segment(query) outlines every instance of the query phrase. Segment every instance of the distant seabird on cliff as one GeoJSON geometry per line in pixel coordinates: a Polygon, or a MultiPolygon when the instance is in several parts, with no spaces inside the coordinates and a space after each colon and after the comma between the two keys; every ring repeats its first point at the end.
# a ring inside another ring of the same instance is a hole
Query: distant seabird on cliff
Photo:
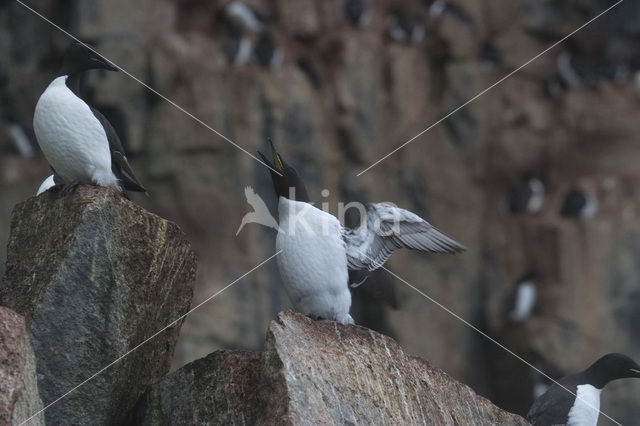
{"type": "Polygon", "coordinates": [[[611,381],[624,378],[640,378],[640,365],[625,355],[614,353],[610,353],[599,359],[587,369],[579,373],[567,376],[557,381],[562,387],[555,383],[541,396],[535,401],[527,415],[527,420],[534,426],[566,425],[571,426],[596,426],[600,410],[600,395],[603,388],[611,381]]]}
{"type": "Polygon", "coordinates": [[[255,10],[246,4],[240,1],[234,0],[225,5],[224,12],[228,20],[234,25],[244,30],[254,32],[260,32],[263,28],[263,20],[255,10]]]}
{"type": "Polygon", "coordinates": [[[412,44],[419,44],[424,39],[425,31],[425,27],[423,22],[421,22],[419,18],[411,17],[402,9],[396,9],[392,15],[392,22],[389,31],[389,35],[394,41],[412,44]]]}
{"type": "Polygon", "coordinates": [[[252,45],[251,40],[246,36],[242,30],[234,29],[229,30],[227,39],[223,42],[223,50],[230,64],[239,65],[247,63],[251,57],[252,45]]]}
{"type": "Polygon", "coordinates": [[[346,21],[353,26],[363,27],[367,25],[371,20],[371,13],[367,4],[366,0],[344,0],[343,7],[343,14],[346,21]]]}
{"type": "Polygon", "coordinates": [[[509,188],[506,201],[507,208],[510,213],[516,214],[524,212],[532,214],[538,212],[542,207],[545,194],[545,189],[544,184],[540,178],[534,173],[525,173],[517,184],[509,188]]]}
{"type": "Polygon", "coordinates": [[[508,319],[513,322],[524,322],[530,317],[534,309],[537,297],[537,287],[536,282],[537,278],[537,274],[533,273],[528,273],[518,281],[507,299],[505,309],[508,319]]]}
{"type": "Polygon", "coordinates": [[[261,66],[272,69],[279,67],[283,60],[283,53],[281,49],[276,46],[274,39],[270,32],[264,31],[260,36],[255,46],[254,51],[256,59],[261,66]]]}
{"type": "Polygon", "coordinates": [[[469,14],[464,10],[451,1],[445,0],[435,0],[429,7],[429,18],[432,20],[437,20],[443,18],[445,14],[450,14],[457,20],[465,24],[466,25],[473,26],[473,20],[469,14]]]}
{"type": "Polygon", "coordinates": [[[588,219],[594,216],[598,209],[598,202],[596,196],[590,192],[574,186],[567,193],[563,202],[560,212],[563,217],[575,219],[588,219]]]}
{"type": "Polygon", "coordinates": [[[117,72],[116,67],[80,43],[75,43],[66,54],[59,76],[53,80],[38,100],[35,110],[33,124],[37,140],[47,160],[56,173],[64,183],[61,193],[65,195],[79,184],[86,184],[110,187],[123,190],[146,192],[142,184],[138,181],[129,165],[119,138],[109,121],[98,111],[90,106],[79,97],[80,78],[85,71],[93,69],[104,69],[117,72]]]}
{"type": "Polygon", "coordinates": [[[35,141],[32,145],[32,141],[24,127],[20,123],[13,121],[7,121],[7,132],[9,137],[13,143],[14,146],[21,156],[29,158],[33,157],[35,154],[35,146],[34,148],[35,141]]]}
{"type": "Polygon", "coordinates": [[[346,324],[352,324],[353,320],[349,313],[351,298],[349,287],[349,270],[360,270],[373,271],[382,266],[395,250],[403,247],[434,253],[461,253],[465,248],[442,233],[418,216],[406,210],[384,203],[369,204],[359,227],[355,229],[344,228],[336,217],[311,205],[304,183],[295,169],[286,163],[271,142],[272,164],[263,154],[259,153],[266,164],[278,171],[281,175],[271,170],[272,181],[278,198],[279,232],[276,238],[276,249],[281,252],[278,258],[279,269],[285,288],[295,309],[304,314],[314,318],[334,320],[346,324]]]}

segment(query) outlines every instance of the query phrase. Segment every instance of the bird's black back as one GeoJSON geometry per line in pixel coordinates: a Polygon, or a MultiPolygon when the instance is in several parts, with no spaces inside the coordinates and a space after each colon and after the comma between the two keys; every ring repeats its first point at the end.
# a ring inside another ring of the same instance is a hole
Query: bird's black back
{"type": "Polygon", "coordinates": [[[577,386],[586,382],[584,376],[584,372],[567,376],[558,381],[564,388],[555,383],[542,395],[534,402],[527,415],[527,420],[534,426],[566,425],[568,418],[568,414],[576,399],[577,386]]]}
{"type": "Polygon", "coordinates": [[[105,116],[93,107],[90,107],[94,115],[100,122],[104,130],[107,137],[112,158],[112,170],[114,174],[121,182],[124,190],[140,192],[146,192],[146,190],[136,177],[130,167],[126,158],[124,148],[114,128],[105,116]]]}
{"type": "Polygon", "coordinates": [[[520,213],[525,211],[529,202],[529,200],[533,194],[533,192],[525,182],[522,182],[515,186],[509,188],[507,196],[508,202],[508,208],[511,213],[520,213]]]}
{"type": "Polygon", "coordinates": [[[575,217],[579,216],[580,211],[586,206],[587,202],[587,198],[582,192],[575,188],[572,188],[566,196],[561,209],[561,215],[565,217],[575,217]]]}

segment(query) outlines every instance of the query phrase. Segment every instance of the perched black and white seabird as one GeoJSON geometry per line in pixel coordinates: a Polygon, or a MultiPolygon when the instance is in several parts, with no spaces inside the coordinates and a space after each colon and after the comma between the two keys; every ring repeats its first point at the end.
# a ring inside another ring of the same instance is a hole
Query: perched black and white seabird
{"type": "Polygon", "coordinates": [[[264,25],[262,17],[252,8],[243,2],[241,1],[234,0],[224,6],[224,13],[231,24],[243,30],[253,32],[258,32],[262,30],[264,25]]]}
{"type": "Polygon", "coordinates": [[[601,390],[611,381],[624,378],[640,378],[640,365],[625,355],[615,353],[611,353],[604,356],[582,372],[564,377],[554,384],[541,396],[535,401],[527,415],[527,420],[534,426],[566,425],[571,426],[596,426],[599,414],[601,390]]]}
{"type": "Polygon", "coordinates": [[[594,88],[601,80],[615,78],[616,68],[614,65],[593,55],[587,55],[578,49],[573,49],[560,52],[557,58],[557,68],[558,74],[569,89],[576,89],[586,87],[594,88]]]}
{"type": "Polygon", "coordinates": [[[464,10],[454,3],[448,0],[434,0],[429,7],[429,18],[432,20],[436,20],[441,18],[447,14],[451,14],[452,16],[466,25],[473,26],[473,20],[469,14],[464,10]]]}
{"type": "Polygon", "coordinates": [[[79,97],[80,78],[85,71],[93,69],[102,69],[117,71],[115,66],[80,43],[76,43],[67,51],[59,76],[53,80],[40,97],[36,105],[33,122],[35,134],[40,147],[55,173],[64,183],[62,190],[63,196],[79,184],[86,184],[111,187],[120,190],[146,192],[129,165],[119,138],[109,121],[98,111],[90,106],[79,97]]]}
{"type": "Polygon", "coordinates": [[[575,219],[588,219],[594,216],[598,209],[598,202],[596,196],[590,192],[575,186],[569,190],[564,199],[560,212],[563,217],[575,219]]]}
{"type": "Polygon", "coordinates": [[[257,40],[254,50],[255,57],[257,61],[261,66],[273,69],[281,65],[284,56],[282,50],[276,46],[274,39],[270,32],[264,31],[257,40]]]}
{"type": "Polygon", "coordinates": [[[236,65],[242,65],[248,62],[251,57],[252,45],[250,38],[246,36],[242,30],[236,29],[230,29],[227,37],[223,44],[223,49],[229,63],[236,65]]]}
{"type": "Polygon", "coordinates": [[[367,25],[371,20],[371,13],[367,4],[367,0],[344,0],[343,7],[343,14],[346,21],[353,26],[363,27],[367,25]]]}
{"type": "Polygon", "coordinates": [[[333,320],[346,324],[354,323],[350,315],[351,297],[349,289],[349,270],[375,270],[382,266],[395,250],[403,247],[434,253],[461,253],[464,247],[442,233],[418,216],[406,210],[382,203],[369,204],[358,228],[350,229],[344,228],[336,217],[312,205],[303,182],[295,169],[286,163],[271,142],[272,164],[263,154],[259,153],[265,163],[270,166],[273,185],[278,198],[279,232],[276,239],[276,249],[281,252],[277,259],[284,285],[295,309],[309,317],[333,320]]]}
{"type": "Polygon", "coordinates": [[[534,309],[537,297],[537,289],[536,282],[538,277],[536,273],[530,272],[516,282],[515,286],[509,294],[505,304],[505,313],[508,319],[513,322],[524,322],[530,317],[534,309]]]}
{"type": "Polygon", "coordinates": [[[545,189],[543,181],[534,173],[525,173],[517,184],[509,188],[506,200],[506,206],[509,212],[515,214],[526,212],[532,214],[538,212],[542,207],[545,194],[545,189]]]}
{"type": "Polygon", "coordinates": [[[398,9],[393,12],[391,25],[389,29],[389,35],[393,41],[415,44],[419,44],[424,39],[425,31],[424,23],[418,18],[409,16],[403,9],[398,9]]]}
{"type": "Polygon", "coordinates": [[[8,120],[6,123],[8,135],[18,153],[23,157],[31,158],[36,154],[35,144],[29,136],[27,129],[17,121],[8,120]]]}

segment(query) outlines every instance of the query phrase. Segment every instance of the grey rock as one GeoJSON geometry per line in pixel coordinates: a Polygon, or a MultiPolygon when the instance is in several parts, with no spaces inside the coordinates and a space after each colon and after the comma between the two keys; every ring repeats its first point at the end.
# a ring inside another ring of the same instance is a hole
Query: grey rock
{"type": "Polygon", "coordinates": [[[499,424],[524,425],[529,424],[520,417],[503,411],[422,359],[405,354],[400,346],[390,338],[360,326],[346,326],[329,321],[314,321],[291,310],[279,315],[278,320],[270,324],[263,353],[220,351],[189,364],[152,386],[142,399],[137,412],[137,423],[142,425],[221,424],[405,424],[450,425],[462,424],[491,425],[499,424]]]}
{"type": "MultiPolygon", "coordinates": [[[[25,324],[24,318],[6,307],[0,307],[0,425],[18,425],[31,417],[42,409],[42,402],[39,396],[36,379],[36,361],[25,324]]],[[[44,425],[44,418],[41,414],[28,421],[31,426],[44,425]]]]}
{"type": "MultiPolygon", "coordinates": [[[[120,357],[187,311],[191,300],[196,269],[196,259],[182,233],[176,225],[150,213],[129,201],[116,191],[104,188],[78,187],[73,194],[62,198],[50,192],[18,204],[13,211],[6,272],[0,291],[0,303],[25,316],[37,359],[38,385],[44,404],[49,404],[120,357]]],[[[121,424],[127,421],[137,400],[147,384],[156,381],[168,372],[181,323],[179,321],[114,365],[56,403],[44,413],[47,424],[121,424]]]]}

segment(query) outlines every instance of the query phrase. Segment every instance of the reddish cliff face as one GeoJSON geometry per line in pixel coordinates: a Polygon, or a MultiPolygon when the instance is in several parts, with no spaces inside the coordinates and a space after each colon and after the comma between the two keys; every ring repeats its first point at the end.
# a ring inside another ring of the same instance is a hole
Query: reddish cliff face
{"type": "MultiPolygon", "coordinates": [[[[79,2],[75,6],[43,0],[32,5],[83,38],[94,39],[104,54],[249,151],[262,148],[267,135],[272,137],[305,177],[311,197],[321,202],[324,187],[334,213],[339,201],[390,201],[419,213],[467,246],[469,252],[456,257],[396,253],[388,266],[398,274],[534,363],[558,374],[580,370],[603,353],[618,351],[640,359],[637,328],[640,267],[638,256],[638,146],[635,135],[638,101],[633,79],[614,64],[633,64],[637,50],[631,2],[625,2],[566,42],[553,49],[362,176],[356,174],[588,20],[604,7],[597,1],[548,2],[495,0],[463,0],[437,17],[429,17],[429,1],[402,2],[406,14],[425,23],[425,39],[417,45],[394,41],[388,33],[398,1],[371,0],[372,21],[363,28],[350,26],[341,15],[342,1],[247,1],[264,16],[268,30],[285,55],[279,68],[266,68],[258,64],[230,65],[223,52],[231,33],[219,13],[224,2],[142,1],[79,2]],[[499,207],[508,188],[529,170],[541,171],[548,195],[538,214],[505,215],[499,207]],[[515,281],[531,269],[539,272],[538,304],[530,321],[515,325],[504,320],[502,303],[515,281]],[[558,215],[566,191],[577,182],[599,195],[600,210],[586,221],[565,220],[558,215]],[[583,79],[559,78],[558,61],[568,53],[583,79]]],[[[124,136],[133,166],[152,194],[152,199],[135,199],[149,209],[175,221],[186,231],[200,258],[196,304],[273,253],[273,232],[249,224],[235,237],[242,216],[250,209],[243,197],[243,187],[250,184],[274,206],[268,173],[260,164],[121,73],[101,75],[91,76],[89,98],[111,118],[124,136]]],[[[497,351],[474,332],[401,283],[382,274],[354,293],[354,317],[361,323],[392,334],[409,353],[423,356],[502,406],[524,414],[531,400],[534,378],[527,367],[497,351]]],[[[270,264],[199,310],[185,323],[175,362],[176,367],[219,348],[259,349],[269,321],[288,303],[277,278],[277,268],[270,264]]],[[[15,3],[0,8],[2,22],[22,22],[7,26],[10,41],[0,46],[8,82],[1,91],[18,118],[28,125],[37,98],[54,73],[53,60],[69,40],[15,3]]],[[[33,192],[49,171],[41,158],[25,159],[14,153],[9,139],[2,135],[0,165],[0,238],[6,237],[10,207],[33,192]]],[[[624,423],[639,414],[625,392],[638,385],[622,382],[603,394],[603,410],[624,423]]],[[[260,36],[247,34],[256,43],[260,36]]]]}

